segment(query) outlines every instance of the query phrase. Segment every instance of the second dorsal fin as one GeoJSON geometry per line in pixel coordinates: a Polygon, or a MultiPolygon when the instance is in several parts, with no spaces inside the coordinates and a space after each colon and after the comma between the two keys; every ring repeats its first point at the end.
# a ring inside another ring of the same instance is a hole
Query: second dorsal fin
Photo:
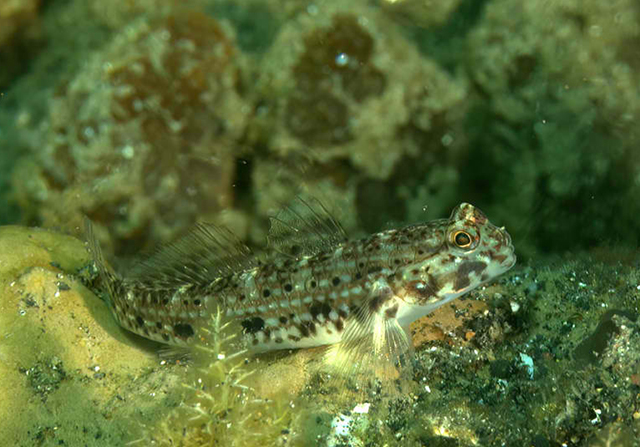
{"type": "Polygon", "coordinates": [[[269,247],[287,256],[298,258],[316,255],[320,252],[331,248],[345,241],[347,237],[341,225],[327,210],[320,201],[312,197],[297,196],[289,205],[285,207],[274,217],[270,219],[271,224],[268,236],[269,247]]]}
{"type": "Polygon", "coordinates": [[[157,288],[171,287],[183,284],[206,284],[219,277],[234,273],[239,270],[254,267],[255,261],[250,249],[244,244],[228,229],[211,224],[200,223],[186,235],[176,241],[160,248],[152,255],[135,266],[127,278],[144,282],[150,287],[157,288]]]}

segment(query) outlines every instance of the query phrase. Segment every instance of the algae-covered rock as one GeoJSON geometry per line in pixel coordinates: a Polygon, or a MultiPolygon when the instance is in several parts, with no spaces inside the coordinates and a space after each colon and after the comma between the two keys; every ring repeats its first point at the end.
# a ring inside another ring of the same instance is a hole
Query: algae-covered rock
{"type": "Polygon", "coordinates": [[[141,247],[174,238],[193,224],[198,216],[212,221],[221,209],[229,208],[233,201],[232,186],[234,159],[250,108],[239,93],[241,55],[236,49],[233,34],[212,17],[197,11],[180,11],[163,18],[134,20],[89,57],[79,70],[58,86],[49,101],[48,115],[43,120],[30,156],[22,160],[12,173],[15,200],[28,221],[47,227],[72,228],[80,223],[83,215],[88,215],[94,222],[107,252],[134,252],[141,247]]]}
{"type": "Polygon", "coordinates": [[[9,226],[0,228],[0,402],[0,445],[28,446],[41,445],[123,445],[129,437],[126,421],[135,408],[142,421],[149,407],[157,404],[167,385],[164,370],[158,371],[159,361],[147,344],[129,338],[112,319],[105,304],[92,293],[72,274],[88,264],[88,255],[81,241],[71,237],[44,230],[9,226]]]}
{"type": "Polygon", "coordinates": [[[439,144],[442,138],[464,113],[467,87],[464,81],[451,76],[429,59],[421,58],[416,47],[403,37],[384,14],[364,2],[334,3],[327,2],[313,14],[300,14],[283,26],[261,63],[256,89],[263,102],[265,114],[251,125],[262,130],[262,139],[276,158],[299,155],[324,165],[348,161],[360,175],[379,180],[388,180],[404,157],[421,158],[428,152],[435,154],[446,148],[449,153],[455,153],[460,149],[457,144],[439,144]]]}
{"type": "Polygon", "coordinates": [[[380,6],[383,10],[402,23],[406,23],[417,26],[424,27],[439,26],[451,19],[451,16],[460,5],[460,0],[441,0],[437,1],[429,0],[385,0],[380,2],[380,6]]]}

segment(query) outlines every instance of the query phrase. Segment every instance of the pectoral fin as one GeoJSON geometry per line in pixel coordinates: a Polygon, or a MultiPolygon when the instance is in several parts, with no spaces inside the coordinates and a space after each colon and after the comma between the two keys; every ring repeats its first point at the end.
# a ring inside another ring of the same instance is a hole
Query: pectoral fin
{"type": "Polygon", "coordinates": [[[407,364],[408,357],[411,353],[411,338],[408,329],[401,326],[396,317],[399,308],[402,304],[401,300],[394,296],[389,288],[384,286],[373,288],[375,292],[358,306],[345,324],[345,332],[340,343],[328,348],[325,359],[331,367],[336,369],[338,376],[342,379],[361,376],[367,377],[392,378],[397,377],[399,372],[398,368],[407,364]]]}

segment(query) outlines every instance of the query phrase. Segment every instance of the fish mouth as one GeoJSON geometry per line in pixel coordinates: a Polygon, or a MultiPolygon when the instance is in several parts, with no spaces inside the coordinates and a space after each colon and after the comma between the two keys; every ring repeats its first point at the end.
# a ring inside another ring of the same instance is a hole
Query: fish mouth
{"type": "Polygon", "coordinates": [[[503,242],[503,244],[507,246],[511,249],[513,250],[512,240],[510,234],[507,232],[505,227],[504,226],[499,228],[499,231],[502,236],[503,242]]]}
{"type": "Polygon", "coordinates": [[[512,242],[511,237],[504,227],[500,227],[500,231],[502,235],[503,245],[506,248],[507,256],[503,264],[506,269],[507,270],[511,268],[516,264],[517,258],[515,254],[515,248],[512,242]]]}
{"type": "Polygon", "coordinates": [[[516,263],[517,261],[517,257],[513,248],[514,247],[509,247],[512,249],[510,258],[512,262],[507,266],[507,269],[511,269],[516,263]]]}
{"type": "Polygon", "coordinates": [[[510,242],[511,242],[509,239],[507,247],[507,259],[505,260],[505,264],[504,264],[507,270],[512,268],[516,263],[517,259],[517,257],[515,254],[515,248],[510,242]]]}

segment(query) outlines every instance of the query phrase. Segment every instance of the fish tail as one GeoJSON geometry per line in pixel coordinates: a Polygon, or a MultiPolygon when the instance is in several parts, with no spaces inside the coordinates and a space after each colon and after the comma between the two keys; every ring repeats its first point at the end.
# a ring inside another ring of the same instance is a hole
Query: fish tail
{"type": "Polygon", "coordinates": [[[87,241],[89,250],[91,253],[101,281],[102,281],[107,289],[110,301],[114,295],[115,285],[122,280],[118,275],[105,260],[101,247],[95,235],[93,224],[89,218],[85,216],[84,221],[85,240],[87,241]]]}

